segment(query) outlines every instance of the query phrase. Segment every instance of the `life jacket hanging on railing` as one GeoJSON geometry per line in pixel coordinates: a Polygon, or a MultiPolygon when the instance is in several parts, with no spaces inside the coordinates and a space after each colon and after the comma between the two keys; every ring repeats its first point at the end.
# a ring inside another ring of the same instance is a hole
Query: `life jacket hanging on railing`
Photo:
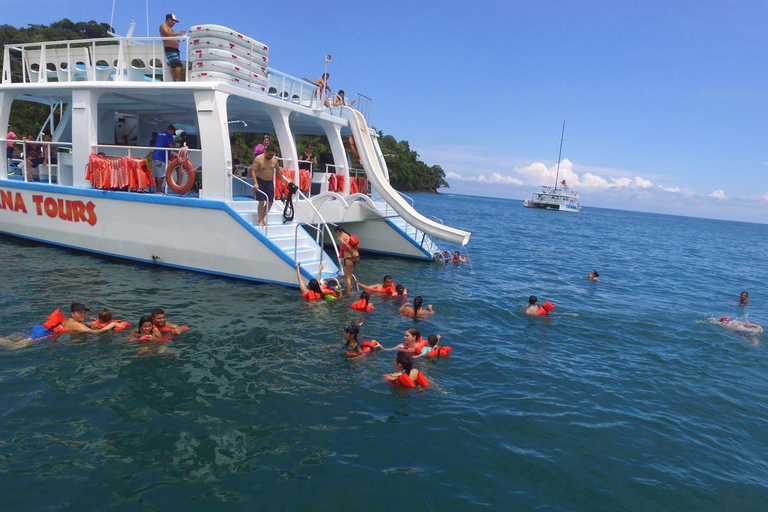
{"type": "Polygon", "coordinates": [[[299,170],[299,190],[306,195],[308,195],[310,191],[311,183],[311,173],[307,170],[299,170]]]}
{"type": "Polygon", "coordinates": [[[284,168],[280,170],[280,175],[286,179],[277,178],[275,186],[275,199],[281,199],[287,197],[289,192],[289,187],[288,182],[293,182],[295,174],[295,171],[292,169],[284,168]]]}
{"type": "Polygon", "coordinates": [[[356,179],[357,185],[357,192],[361,194],[367,194],[368,192],[368,185],[367,178],[362,176],[358,176],[356,179]]]}

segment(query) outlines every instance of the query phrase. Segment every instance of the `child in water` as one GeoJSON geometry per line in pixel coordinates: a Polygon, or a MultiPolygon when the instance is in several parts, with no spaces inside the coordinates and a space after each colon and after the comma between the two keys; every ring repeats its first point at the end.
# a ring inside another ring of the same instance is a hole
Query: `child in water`
{"type": "Polygon", "coordinates": [[[397,353],[394,361],[395,367],[398,371],[394,373],[383,375],[384,379],[390,383],[393,387],[415,387],[417,384],[424,387],[428,387],[429,383],[425,376],[419,370],[413,369],[413,359],[411,355],[401,351],[397,353]]]}
{"type": "Polygon", "coordinates": [[[164,341],[160,331],[154,326],[152,318],[150,315],[143,315],[139,321],[138,328],[131,330],[131,341],[146,342],[157,342],[164,341]]]}
{"type": "Polygon", "coordinates": [[[360,300],[357,301],[351,304],[351,308],[355,310],[362,311],[370,312],[374,309],[374,305],[369,303],[370,299],[370,293],[366,291],[362,291],[360,295],[360,300]]]}
{"type": "Polygon", "coordinates": [[[372,340],[359,342],[358,339],[359,331],[359,327],[353,323],[344,328],[344,336],[346,352],[347,355],[353,357],[357,357],[368,354],[374,350],[383,348],[379,342],[372,340]]]}

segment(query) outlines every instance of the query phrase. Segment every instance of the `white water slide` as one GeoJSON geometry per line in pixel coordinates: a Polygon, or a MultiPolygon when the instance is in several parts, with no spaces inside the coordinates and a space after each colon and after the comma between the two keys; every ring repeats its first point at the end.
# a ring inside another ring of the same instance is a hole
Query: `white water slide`
{"type": "Polygon", "coordinates": [[[390,185],[388,177],[381,164],[384,160],[377,142],[375,143],[369,131],[366,120],[359,111],[350,108],[346,109],[354,115],[348,117],[349,123],[360,158],[360,161],[373,188],[405,221],[430,236],[463,246],[468,243],[471,233],[447,226],[429,219],[419,213],[390,185]]]}

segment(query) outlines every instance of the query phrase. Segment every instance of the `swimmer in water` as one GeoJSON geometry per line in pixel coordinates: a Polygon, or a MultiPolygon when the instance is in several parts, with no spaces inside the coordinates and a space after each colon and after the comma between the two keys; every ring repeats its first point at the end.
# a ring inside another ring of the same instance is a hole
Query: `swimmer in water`
{"type": "Polygon", "coordinates": [[[391,275],[385,275],[381,284],[378,283],[373,285],[366,285],[357,280],[358,286],[369,292],[373,292],[391,294],[395,292],[395,288],[392,277],[391,275]]]}
{"type": "Polygon", "coordinates": [[[733,319],[729,319],[729,317],[721,317],[719,320],[720,324],[727,329],[738,332],[752,334],[762,334],[764,331],[763,327],[758,324],[752,322],[733,319]]]}
{"type": "Polygon", "coordinates": [[[161,333],[168,332],[174,335],[180,335],[184,330],[188,330],[188,326],[182,326],[168,322],[164,310],[158,308],[151,311],[151,318],[156,329],[161,333]]]}
{"type": "Polygon", "coordinates": [[[749,300],[748,299],[748,294],[746,291],[742,291],[740,295],[739,302],[739,306],[745,306],[750,304],[749,300]]]}
{"type": "Polygon", "coordinates": [[[359,327],[353,323],[344,328],[344,332],[345,348],[348,349],[346,353],[350,356],[355,357],[361,356],[371,352],[375,349],[383,349],[382,345],[375,340],[359,342],[358,339],[359,331],[359,327]]]}
{"type": "Polygon", "coordinates": [[[319,265],[317,277],[316,279],[310,279],[306,286],[301,275],[301,264],[297,263],[295,267],[296,268],[298,284],[300,288],[301,296],[311,302],[312,301],[323,299],[324,295],[319,282],[322,280],[323,263],[319,265]]]}
{"type": "Polygon", "coordinates": [[[131,331],[131,341],[140,341],[144,342],[155,341],[160,341],[162,337],[161,333],[155,326],[151,315],[143,315],[139,321],[139,327],[131,331]]]}
{"type": "Polygon", "coordinates": [[[455,264],[463,263],[467,263],[467,258],[462,256],[461,255],[459,251],[455,251],[452,256],[451,262],[455,264]]]}
{"type": "Polygon", "coordinates": [[[426,343],[421,336],[420,331],[414,328],[409,328],[404,333],[403,343],[399,344],[394,347],[387,349],[388,351],[396,350],[408,353],[415,354],[420,352],[426,343]]]}
{"type": "Polygon", "coordinates": [[[395,367],[398,371],[394,373],[383,375],[384,379],[388,381],[394,385],[405,374],[412,384],[408,387],[414,387],[417,383],[425,387],[430,385],[424,376],[420,374],[419,370],[413,369],[413,359],[410,354],[403,352],[398,352],[395,358],[394,363],[395,367]]]}
{"type": "Polygon", "coordinates": [[[599,279],[599,273],[595,270],[591,270],[588,277],[590,281],[598,281],[599,279]]]}
{"type": "Polygon", "coordinates": [[[539,309],[539,307],[537,304],[537,298],[534,294],[529,297],[529,305],[526,310],[525,313],[528,315],[536,315],[539,309]]]}
{"type": "Polygon", "coordinates": [[[404,315],[416,318],[423,318],[428,317],[435,312],[431,304],[428,304],[426,308],[423,308],[423,298],[420,296],[415,296],[413,303],[407,302],[401,306],[399,312],[404,315]]]}
{"type": "Polygon", "coordinates": [[[442,337],[438,334],[439,335],[429,335],[427,338],[427,343],[421,350],[418,354],[413,356],[414,359],[424,356],[431,351],[439,348],[439,343],[442,337]]]}

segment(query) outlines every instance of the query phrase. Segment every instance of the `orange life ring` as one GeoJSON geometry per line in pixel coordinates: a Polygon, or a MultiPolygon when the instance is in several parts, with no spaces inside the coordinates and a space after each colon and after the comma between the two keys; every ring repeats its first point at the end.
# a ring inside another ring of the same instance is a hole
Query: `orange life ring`
{"type": "Polygon", "coordinates": [[[358,153],[353,135],[348,138],[352,154],[356,160],[360,161],[359,153],[358,153]]]}
{"type": "Polygon", "coordinates": [[[182,186],[176,183],[173,177],[173,172],[177,167],[181,165],[179,160],[175,159],[170,163],[166,172],[166,178],[169,188],[177,194],[185,194],[189,192],[195,183],[196,177],[196,170],[193,164],[188,160],[185,161],[183,165],[183,170],[184,174],[188,174],[188,179],[182,186]]]}

